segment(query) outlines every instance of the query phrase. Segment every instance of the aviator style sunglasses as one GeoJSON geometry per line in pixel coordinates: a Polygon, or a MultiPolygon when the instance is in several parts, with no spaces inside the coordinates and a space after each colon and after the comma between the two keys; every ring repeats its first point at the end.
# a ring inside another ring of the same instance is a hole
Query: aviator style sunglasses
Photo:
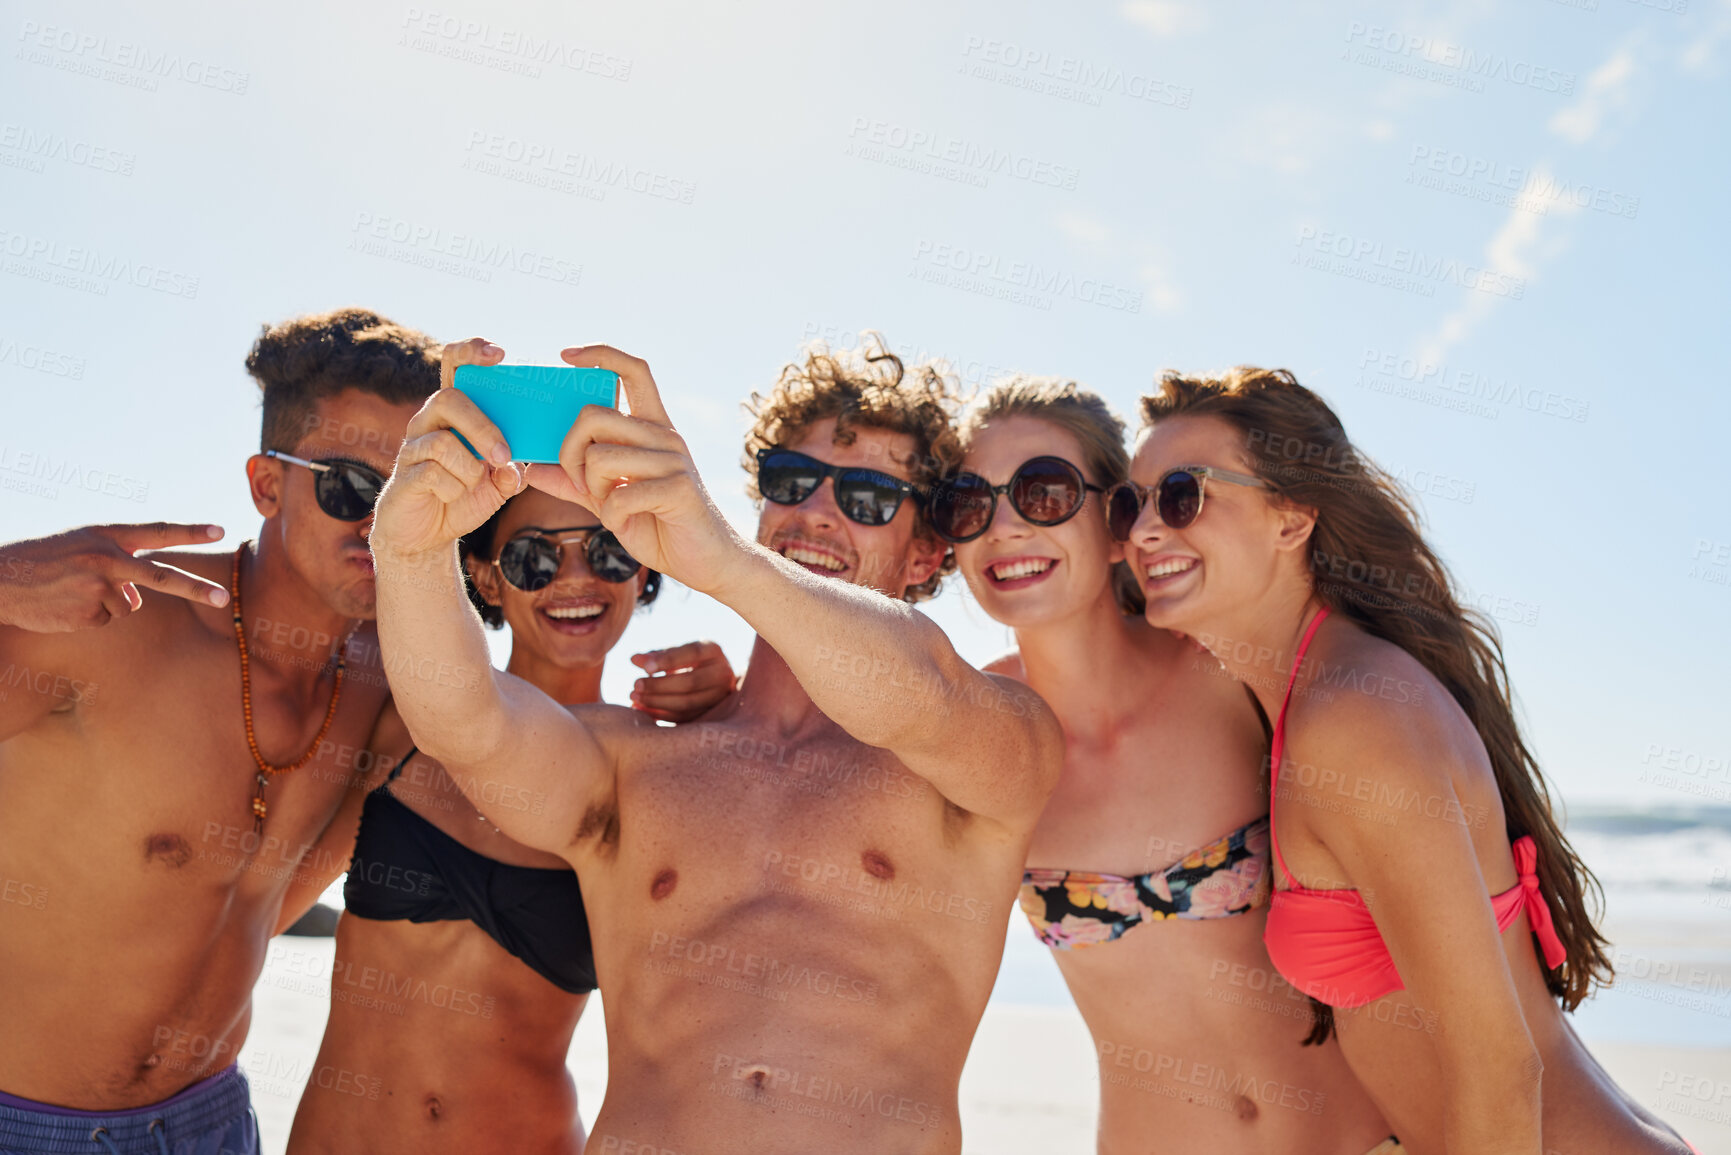
{"type": "Polygon", "coordinates": [[[1024,462],[1004,485],[994,486],[978,474],[963,472],[935,483],[928,501],[928,516],[934,531],[947,541],[960,544],[974,540],[984,533],[994,520],[999,495],[1005,495],[1013,509],[1030,525],[1052,527],[1073,518],[1082,507],[1089,492],[1102,493],[1101,487],[1088,483],[1078,467],[1061,457],[1039,456],[1024,462]]]}
{"type": "Polygon", "coordinates": [[[613,583],[627,582],[639,572],[641,564],[628,553],[611,532],[600,526],[545,529],[535,527],[514,536],[506,542],[494,563],[508,583],[524,592],[537,592],[553,582],[563,563],[565,542],[575,540],[582,541],[586,561],[592,573],[601,580],[613,583]]]}
{"type": "Polygon", "coordinates": [[[352,522],[362,520],[373,512],[387,478],[371,468],[353,461],[333,458],[309,460],[275,450],[266,450],[263,456],[308,468],[314,472],[315,498],[321,510],[334,519],[352,522]]]}
{"type": "Polygon", "coordinates": [[[1144,487],[1128,480],[1118,483],[1106,491],[1109,530],[1116,541],[1127,542],[1144,506],[1152,497],[1161,522],[1168,528],[1180,530],[1189,527],[1199,515],[1205,498],[1205,482],[1210,479],[1234,485],[1259,488],[1272,488],[1268,483],[1256,477],[1208,466],[1185,466],[1166,471],[1153,486],[1144,487]]]}
{"type": "Polygon", "coordinates": [[[758,451],[758,490],[765,499],[779,505],[792,506],[801,504],[812,496],[826,478],[833,477],[836,504],[844,515],[856,522],[868,526],[885,526],[891,521],[908,495],[923,496],[922,491],[911,483],[877,470],[859,467],[833,466],[801,453],[777,447],[758,451]]]}

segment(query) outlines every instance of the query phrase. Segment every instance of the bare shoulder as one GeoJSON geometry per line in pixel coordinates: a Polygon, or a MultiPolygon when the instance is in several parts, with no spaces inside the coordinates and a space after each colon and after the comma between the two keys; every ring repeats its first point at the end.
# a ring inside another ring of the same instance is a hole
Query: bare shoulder
{"type": "Polygon", "coordinates": [[[1285,761],[1306,763],[1351,789],[1368,780],[1373,792],[1377,783],[1444,785],[1470,756],[1460,742],[1463,714],[1443,686],[1418,660],[1394,644],[1355,630],[1315,656],[1314,664],[1288,706],[1285,734],[1285,761]]]}
{"type": "Polygon", "coordinates": [[[643,711],[607,703],[597,702],[564,707],[602,743],[653,741],[662,730],[671,731],[679,728],[659,726],[653,718],[643,711]]]}
{"type": "Polygon", "coordinates": [[[1022,682],[1026,682],[1026,673],[1019,650],[1012,649],[988,662],[980,668],[984,673],[1001,675],[1022,682]]]}

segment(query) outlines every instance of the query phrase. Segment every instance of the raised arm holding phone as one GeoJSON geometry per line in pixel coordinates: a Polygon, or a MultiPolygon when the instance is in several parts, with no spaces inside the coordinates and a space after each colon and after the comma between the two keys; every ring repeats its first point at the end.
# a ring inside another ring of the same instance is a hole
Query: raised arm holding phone
{"type": "MultiPolygon", "coordinates": [[[[1061,760],[1062,734],[1046,706],[1026,688],[967,666],[938,628],[902,600],[929,585],[948,559],[923,522],[917,491],[956,449],[942,384],[887,357],[845,366],[826,356],[783,371],[810,380],[800,405],[779,387],[758,422],[782,457],[758,468],[765,504],[755,544],[736,535],[709,497],[644,363],[603,345],[566,350],[567,364],[616,371],[630,412],[589,406],[564,440],[558,465],[512,466],[510,448],[469,399],[445,387],[415,417],[375,523],[382,647],[399,709],[423,750],[457,772],[481,811],[519,842],[561,855],[576,868],[587,900],[609,1031],[609,1087],[590,1145],[651,1142],[676,1150],[960,1151],[955,1087],[993,981],[1029,835],[1061,760]],[[697,724],[672,731],[606,705],[564,708],[523,682],[487,668],[480,627],[463,598],[454,542],[526,483],[590,509],[636,559],[732,607],[760,631],[743,687],[697,724]],[[548,799],[540,814],[488,806],[484,783],[530,788],[548,799]],[[438,676],[455,668],[484,670],[477,679],[438,676]]],[[[445,347],[445,384],[459,364],[501,362],[503,351],[477,340],[445,347]]]]}

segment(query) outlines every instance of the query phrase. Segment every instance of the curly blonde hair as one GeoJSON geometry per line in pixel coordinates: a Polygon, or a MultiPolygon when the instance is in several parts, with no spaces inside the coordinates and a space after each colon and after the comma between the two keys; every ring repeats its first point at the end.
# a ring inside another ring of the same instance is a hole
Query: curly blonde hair
{"type": "MultiPolygon", "coordinates": [[[[857,350],[833,351],[822,340],[806,346],[803,360],[785,365],[768,395],[754,391],[743,407],[752,419],[741,461],[749,477],[747,492],[756,504],[763,500],[756,483],[757,452],[794,442],[812,425],[829,417],[836,419],[835,444],[852,445],[861,427],[911,435],[915,443],[912,458],[899,463],[909,467],[912,483],[924,490],[940,477],[955,471],[964,456],[954,423],[959,405],[959,383],[947,363],[937,359],[909,367],[889,349],[881,334],[867,331],[857,350]]],[[[943,578],[956,571],[954,552],[946,548],[942,563],[934,576],[904,592],[904,600],[913,604],[935,595],[943,578]]],[[[922,503],[916,501],[917,536],[934,541],[922,503]]]]}

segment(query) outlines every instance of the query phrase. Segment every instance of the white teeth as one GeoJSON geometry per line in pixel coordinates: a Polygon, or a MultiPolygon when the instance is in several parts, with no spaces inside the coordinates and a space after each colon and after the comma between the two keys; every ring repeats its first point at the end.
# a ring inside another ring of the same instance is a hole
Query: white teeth
{"type": "Polygon", "coordinates": [[[548,616],[559,620],[580,619],[586,619],[596,617],[605,612],[607,606],[599,604],[588,604],[580,606],[573,606],[547,607],[544,611],[548,616]]]}
{"type": "Polygon", "coordinates": [[[1046,572],[1055,563],[1050,559],[1029,559],[1005,564],[996,565],[992,567],[993,576],[1000,581],[1010,581],[1046,572]]]}
{"type": "Polygon", "coordinates": [[[1149,578],[1160,578],[1189,570],[1195,564],[1194,559],[1172,559],[1147,567],[1146,574],[1149,578]]]}
{"type": "Polygon", "coordinates": [[[789,545],[783,549],[783,555],[794,562],[804,565],[815,565],[831,572],[839,572],[846,568],[846,564],[832,555],[807,549],[797,545],[789,545]]]}

